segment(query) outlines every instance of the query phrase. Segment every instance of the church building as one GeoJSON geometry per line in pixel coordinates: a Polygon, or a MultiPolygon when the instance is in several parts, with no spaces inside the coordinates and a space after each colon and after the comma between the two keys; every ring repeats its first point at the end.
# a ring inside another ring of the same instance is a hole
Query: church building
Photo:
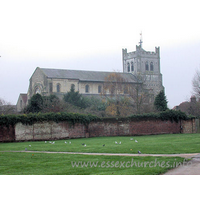
{"type": "MultiPolygon", "coordinates": [[[[81,94],[85,96],[97,96],[99,97],[102,92],[106,77],[107,77],[114,72],[89,71],[79,70],[57,69],[41,68],[37,67],[29,81],[29,86],[27,94],[20,94],[17,104],[17,109],[20,113],[27,104],[28,104],[28,100],[36,93],[46,96],[53,94],[62,99],[63,95],[70,91],[71,87],[72,87],[81,94]]],[[[122,49],[122,54],[123,72],[115,72],[121,76],[125,82],[124,84],[132,84],[130,85],[143,84],[138,81],[138,76],[143,77],[145,88],[150,91],[154,98],[160,91],[164,89],[162,82],[162,75],[160,72],[160,48],[156,47],[154,52],[145,51],[142,47],[142,40],[140,40],[140,45],[136,46],[136,51],[131,52],[127,52],[127,49],[122,49]]],[[[120,95],[126,94],[124,90],[124,93],[120,95]]]]}

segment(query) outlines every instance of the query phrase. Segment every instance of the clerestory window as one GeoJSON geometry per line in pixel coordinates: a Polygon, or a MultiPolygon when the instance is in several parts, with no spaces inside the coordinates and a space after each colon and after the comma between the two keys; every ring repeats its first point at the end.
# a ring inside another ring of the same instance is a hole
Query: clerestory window
{"type": "Polygon", "coordinates": [[[49,91],[50,93],[53,92],[53,84],[51,83],[49,83],[49,91]]]}
{"type": "Polygon", "coordinates": [[[85,88],[85,93],[89,93],[89,85],[86,85],[85,88]]]}
{"type": "Polygon", "coordinates": [[[147,61],[145,64],[145,70],[148,71],[149,71],[149,65],[147,61]]]}
{"type": "Polygon", "coordinates": [[[102,91],[102,86],[99,85],[98,88],[98,93],[101,93],[102,91]]]}
{"type": "Polygon", "coordinates": [[[75,85],[73,84],[71,84],[71,89],[74,90],[75,90],[75,85]]]}
{"type": "Polygon", "coordinates": [[[57,92],[60,93],[60,87],[61,87],[59,83],[57,85],[57,92]]]}

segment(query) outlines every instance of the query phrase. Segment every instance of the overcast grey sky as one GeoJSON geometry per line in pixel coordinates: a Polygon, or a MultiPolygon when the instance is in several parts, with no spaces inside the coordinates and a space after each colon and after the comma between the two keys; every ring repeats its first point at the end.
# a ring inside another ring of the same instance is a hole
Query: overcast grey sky
{"type": "Polygon", "coordinates": [[[160,46],[161,52],[161,72],[163,75],[163,81],[170,108],[190,98],[192,89],[191,81],[196,69],[200,66],[200,29],[199,24],[200,14],[197,0],[184,1],[170,0],[166,1],[154,0],[139,0],[141,1],[127,0],[120,1],[114,0],[62,0],[53,1],[49,0],[36,0],[32,1],[24,0],[6,0],[1,2],[0,11],[0,17],[1,21],[0,26],[0,97],[16,105],[19,93],[26,93],[28,89],[29,79],[37,67],[48,68],[58,68],[86,70],[111,71],[122,71],[122,48],[126,48],[130,51],[135,51],[135,46],[138,45],[141,30],[143,35],[143,48],[147,51],[154,51],[156,46],[160,46]]]}

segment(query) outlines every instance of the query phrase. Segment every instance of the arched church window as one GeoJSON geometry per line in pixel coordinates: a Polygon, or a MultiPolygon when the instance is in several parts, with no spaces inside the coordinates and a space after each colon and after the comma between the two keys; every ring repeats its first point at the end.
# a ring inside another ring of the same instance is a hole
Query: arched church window
{"type": "Polygon", "coordinates": [[[53,84],[51,83],[49,83],[49,91],[50,93],[53,92],[53,84]]]}
{"type": "Polygon", "coordinates": [[[153,71],[154,70],[154,66],[152,61],[150,64],[150,71],[153,71]]]}
{"type": "Polygon", "coordinates": [[[127,71],[130,72],[130,63],[128,61],[127,66],[127,71]]]}
{"type": "Polygon", "coordinates": [[[101,93],[102,92],[102,88],[99,84],[98,89],[98,93],[101,93]]]}
{"type": "Polygon", "coordinates": [[[149,65],[147,61],[145,64],[145,70],[148,71],[149,71],[149,65]]]}
{"type": "Polygon", "coordinates": [[[38,94],[36,93],[41,94],[41,91],[39,87],[36,87],[35,90],[35,94],[38,94]]]}
{"type": "Polygon", "coordinates": [[[131,71],[134,71],[134,65],[132,61],[131,64],[131,71]]]}
{"type": "Polygon", "coordinates": [[[59,83],[57,85],[57,90],[58,94],[60,91],[60,87],[61,87],[59,83]]]}
{"type": "Polygon", "coordinates": [[[89,85],[86,85],[85,88],[85,93],[89,93],[89,85]]]}
{"type": "Polygon", "coordinates": [[[128,94],[128,86],[126,84],[124,87],[124,94],[128,94]]]}

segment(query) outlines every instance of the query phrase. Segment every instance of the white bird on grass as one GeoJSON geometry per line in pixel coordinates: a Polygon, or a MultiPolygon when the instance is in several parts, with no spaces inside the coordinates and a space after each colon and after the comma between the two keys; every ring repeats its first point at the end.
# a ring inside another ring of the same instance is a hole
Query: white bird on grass
{"type": "Polygon", "coordinates": [[[133,140],[133,138],[130,138],[130,140],[133,140]]]}
{"type": "Polygon", "coordinates": [[[47,141],[44,142],[47,143],[47,141]]]}
{"type": "Polygon", "coordinates": [[[139,141],[135,140],[136,143],[139,141]]]}
{"type": "Polygon", "coordinates": [[[65,143],[66,144],[67,144],[66,140],[65,143]]]}
{"type": "Polygon", "coordinates": [[[116,140],[115,143],[116,144],[118,144],[116,140]]]}
{"type": "Polygon", "coordinates": [[[83,146],[86,147],[86,144],[83,146]]]}
{"type": "Polygon", "coordinates": [[[121,144],[121,141],[118,143],[121,144]]]}
{"type": "Polygon", "coordinates": [[[31,145],[28,146],[31,147],[31,145]]]}
{"type": "Polygon", "coordinates": [[[52,142],[52,144],[55,144],[55,142],[52,142]]]}
{"type": "Polygon", "coordinates": [[[48,143],[53,143],[51,141],[48,143]]]}
{"type": "Polygon", "coordinates": [[[71,144],[71,142],[68,143],[71,144]]]}

